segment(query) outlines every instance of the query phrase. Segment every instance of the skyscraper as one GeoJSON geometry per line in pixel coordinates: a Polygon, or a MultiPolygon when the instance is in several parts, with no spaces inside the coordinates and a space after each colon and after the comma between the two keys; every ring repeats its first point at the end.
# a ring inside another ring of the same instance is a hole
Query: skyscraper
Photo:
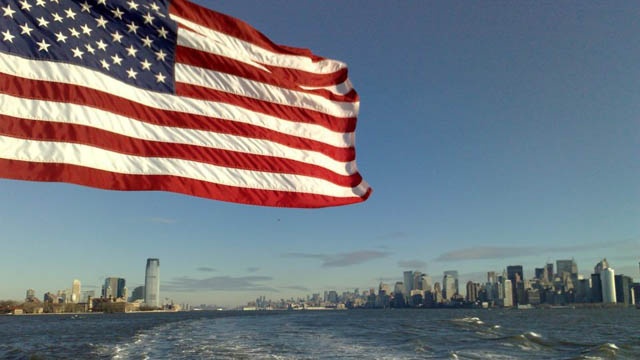
{"type": "Polygon", "coordinates": [[[71,302],[73,303],[77,303],[80,301],[81,297],[81,284],[80,280],[76,279],[74,279],[72,285],[71,298],[71,302]]]}
{"type": "Polygon", "coordinates": [[[127,296],[126,291],[126,280],[123,278],[111,277],[107,277],[102,289],[102,296],[105,298],[114,298],[112,299],[122,298],[126,299],[127,296]]]}
{"type": "Polygon", "coordinates": [[[147,306],[154,307],[160,307],[160,290],[159,267],[159,259],[155,258],[149,258],[147,260],[145,276],[145,282],[144,301],[147,306]]]}
{"type": "Polygon", "coordinates": [[[616,295],[615,280],[615,274],[614,269],[608,267],[603,270],[600,274],[601,281],[602,287],[602,295],[604,303],[616,303],[617,301],[616,295]]]}
{"type": "Polygon", "coordinates": [[[413,279],[414,275],[413,271],[404,271],[403,276],[403,280],[405,291],[404,293],[408,295],[411,291],[413,288],[413,279]]]}
{"type": "Polygon", "coordinates": [[[454,295],[460,293],[459,284],[459,275],[457,270],[450,270],[444,272],[444,275],[449,275],[453,277],[454,281],[454,291],[449,297],[449,298],[454,295]]]}

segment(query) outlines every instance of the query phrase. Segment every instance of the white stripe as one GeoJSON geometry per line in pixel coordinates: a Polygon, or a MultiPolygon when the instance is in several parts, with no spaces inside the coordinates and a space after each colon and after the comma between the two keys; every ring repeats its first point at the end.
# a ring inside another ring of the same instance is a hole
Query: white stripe
{"type": "Polygon", "coordinates": [[[83,125],[138,139],[154,141],[192,145],[259,155],[267,155],[289,159],[323,167],[339,175],[348,175],[355,174],[357,170],[355,161],[345,163],[333,159],[321,153],[310,151],[305,151],[269,141],[200,130],[170,127],[150,124],[95,108],[75,104],[25,99],[4,94],[0,94],[0,114],[34,120],[83,125]]]}
{"type": "Polygon", "coordinates": [[[338,147],[354,147],[354,134],[336,132],[319,125],[290,121],[228,104],[182,97],[145,90],[122,82],[103,73],[80,66],[65,63],[31,60],[8,54],[0,53],[0,72],[25,78],[37,80],[65,83],[88,87],[111,94],[117,89],[117,96],[157,109],[182,112],[188,114],[201,115],[244,123],[262,127],[286,134],[314,140],[338,147]]]}
{"type": "Polygon", "coordinates": [[[211,29],[175,15],[171,14],[171,19],[205,36],[209,41],[221,44],[227,48],[229,52],[239,54],[247,59],[253,59],[258,62],[264,64],[295,69],[320,74],[328,74],[333,73],[347,67],[345,63],[336,60],[328,59],[324,59],[320,61],[314,61],[310,58],[305,56],[282,54],[270,51],[254,44],[211,29]]]}
{"type": "Polygon", "coordinates": [[[186,83],[260,100],[312,110],[340,117],[357,117],[358,113],[359,102],[344,102],[332,101],[318,95],[294,91],[276,86],[263,83],[232,75],[183,64],[175,63],[175,77],[177,82],[186,83]]]}
{"type": "Polygon", "coordinates": [[[329,91],[337,95],[344,95],[351,91],[353,88],[352,84],[348,78],[344,82],[336,85],[331,86],[319,87],[303,86],[299,86],[303,89],[308,90],[316,90],[321,89],[329,91]]]}
{"type": "MultiPolygon", "coordinates": [[[[181,46],[190,48],[199,51],[210,53],[216,55],[223,56],[254,67],[266,72],[270,72],[270,70],[260,64],[253,58],[244,53],[239,53],[231,50],[221,43],[213,41],[202,35],[194,32],[187,29],[179,28],[177,34],[177,43],[181,46]]],[[[338,95],[343,95],[349,93],[353,88],[352,84],[347,78],[343,83],[331,86],[321,87],[315,87],[300,85],[301,88],[310,90],[317,89],[323,89],[328,90],[338,95]]]]}
{"type": "Polygon", "coordinates": [[[81,166],[123,174],[148,175],[172,175],[219,184],[245,188],[281,191],[290,191],[340,197],[364,196],[369,186],[364,181],[355,188],[339,186],[321,179],[306,176],[260,172],[216,166],[187,160],[160,158],[151,158],[120,154],[85,145],[18,139],[4,136],[0,136],[0,157],[13,160],[49,163],[61,163],[81,166]]]}

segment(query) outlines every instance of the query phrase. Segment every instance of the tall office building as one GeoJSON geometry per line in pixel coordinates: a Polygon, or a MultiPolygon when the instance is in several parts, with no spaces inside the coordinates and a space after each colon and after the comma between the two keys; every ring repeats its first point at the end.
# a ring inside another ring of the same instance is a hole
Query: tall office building
{"type": "Polygon", "coordinates": [[[450,295],[460,294],[459,281],[459,275],[457,270],[450,270],[443,273],[446,275],[450,275],[453,277],[454,281],[454,293],[450,295]]]}
{"type": "Polygon", "coordinates": [[[511,280],[507,279],[504,279],[502,285],[502,293],[504,294],[503,301],[502,303],[504,307],[511,307],[514,305],[513,300],[513,295],[512,284],[511,280]]]}
{"type": "Polygon", "coordinates": [[[413,271],[404,271],[403,276],[403,281],[405,289],[404,293],[408,295],[409,294],[413,288],[413,279],[414,275],[413,271]]]}
{"type": "Polygon", "coordinates": [[[602,286],[602,297],[604,303],[616,303],[617,301],[615,283],[615,273],[613,268],[607,267],[600,273],[601,282],[602,286]]]}
{"type": "Polygon", "coordinates": [[[107,277],[102,289],[102,296],[105,298],[114,298],[112,299],[122,298],[127,299],[126,288],[126,280],[123,278],[111,277],[107,277]]]}
{"type": "Polygon", "coordinates": [[[81,284],[80,280],[76,279],[74,279],[72,285],[71,297],[71,301],[72,303],[76,303],[80,302],[81,298],[81,284]]]}
{"type": "Polygon", "coordinates": [[[443,289],[443,297],[445,300],[449,300],[453,298],[454,295],[458,293],[456,290],[456,281],[455,277],[451,274],[447,274],[445,271],[445,274],[443,278],[442,291],[443,289]]]}
{"type": "Polygon", "coordinates": [[[149,258],[146,265],[145,280],[144,302],[147,306],[154,307],[160,307],[160,289],[159,266],[159,259],[155,258],[149,258]]]}
{"type": "MultiPolygon", "coordinates": [[[[507,267],[507,278],[511,281],[512,295],[512,305],[524,303],[524,299],[523,269],[522,265],[511,265],[507,267]]],[[[507,296],[505,293],[505,299],[507,296]]]]}
{"type": "Polygon", "coordinates": [[[25,300],[28,302],[35,301],[36,297],[35,294],[35,290],[33,289],[28,289],[26,292],[26,296],[25,300]]]}
{"type": "Polygon", "coordinates": [[[567,273],[571,275],[577,275],[578,271],[576,262],[572,259],[570,260],[558,260],[556,261],[556,265],[557,269],[556,270],[558,275],[562,276],[562,273],[567,273]]]}

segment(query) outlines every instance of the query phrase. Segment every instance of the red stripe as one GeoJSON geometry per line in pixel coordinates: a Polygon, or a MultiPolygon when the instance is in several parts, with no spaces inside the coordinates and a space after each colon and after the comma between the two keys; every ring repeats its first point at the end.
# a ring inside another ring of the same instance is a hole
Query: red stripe
{"type": "MultiPolygon", "coordinates": [[[[299,86],[316,87],[324,87],[340,84],[347,80],[348,76],[348,71],[345,67],[334,73],[322,74],[313,73],[291,68],[281,67],[260,63],[260,65],[268,69],[268,73],[256,67],[227,57],[178,45],[176,49],[176,62],[183,63],[219,71],[230,73],[271,84],[295,90],[299,90],[299,86]]],[[[340,100],[343,101],[354,101],[352,100],[340,100]]]]}
{"type": "MultiPolygon", "coordinates": [[[[176,83],[176,93],[181,96],[190,97],[203,100],[215,99],[215,101],[229,104],[244,108],[253,111],[283,119],[286,118],[295,118],[302,122],[306,122],[323,126],[332,122],[335,124],[336,119],[343,124],[338,132],[351,132],[355,131],[357,118],[339,118],[319,112],[308,109],[304,109],[294,106],[273,103],[246,97],[239,95],[199,86],[181,83],[176,83]]],[[[334,129],[339,126],[333,126],[334,129]]]]}
{"type": "MultiPolygon", "coordinates": [[[[355,159],[355,151],[353,147],[345,148],[336,147],[312,140],[280,133],[276,131],[256,126],[233,121],[152,108],[137,103],[120,97],[93,89],[75,85],[52,82],[44,82],[16,77],[0,73],[0,93],[40,100],[45,100],[84,105],[104,110],[141,121],[157,125],[208,131],[257,139],[265,139],[297,149],[312,151],[324,154],[338,161],[351,161],[355,159]]],[[[195,89],[191,87],[179,85],[180,91],[185,93],[195,89]]]]}
{"type": "Polygon", "coordinates": [[[352,204],[364,201],[369,197],[371,189],[362,197],[341,198],[304,193],[273,191],[241,188],[216,184],[174,176],[160,175],[131,175],[115,173],[73,165],[61,164],[28,162],[0,159],[0,177],[19,180],[58,182],[64,182],[104,189],[141,191],[146,190],[168,191],[223,201],[265,206],[314,208],[352,204]]]}
{"type": "Polygon", "coordinates": [[[221,13],[216,12],[185,0],[172,0],[170,3],[169,12],[178,16],[219,32],[224,33],[242,40],[249,42],[276,53],[304,56],[308,57],[314,61],[319,61],[325,58],[316,55],[307,49],[303,49],[286,46],[278,45],[274,43],[264,35],[250,25],[243,21],[221,13]]]}
{"type": "Polygon", "coordinates": [[[147,157],[170,158],[201,162],[224,167],[244,169],[254,171],[301,175],[325,179],[340,186],[351,187],[357,186],[362,180],[361,176],[357,173],[350,176],[339,175],[323,167],[293,160],[270,156],[257,155],[190,145],[141,140],[82,125],[36,121],[0,115],[0,133],[11,137],[36,140],[83,144],[124,154],[147,157]]]}

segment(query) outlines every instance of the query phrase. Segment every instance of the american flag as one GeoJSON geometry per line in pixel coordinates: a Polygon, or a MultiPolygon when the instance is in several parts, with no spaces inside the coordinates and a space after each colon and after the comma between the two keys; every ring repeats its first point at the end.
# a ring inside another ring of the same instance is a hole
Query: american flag
{"type": "Polygon", "coordinates": [[[350,204],[366,200],[372,191],[358,171],[355,161],[355,129],[360,99],[348,79],[346,64],[314,55],[308,50],[278,45],[242,21],[183,0],[166,1],[148,0],[0,0],[0,177],[23,180],[66,182],[113,190],[163,190],[226,201],[269,206],[294,207],[320,207],[350,204]]]}

